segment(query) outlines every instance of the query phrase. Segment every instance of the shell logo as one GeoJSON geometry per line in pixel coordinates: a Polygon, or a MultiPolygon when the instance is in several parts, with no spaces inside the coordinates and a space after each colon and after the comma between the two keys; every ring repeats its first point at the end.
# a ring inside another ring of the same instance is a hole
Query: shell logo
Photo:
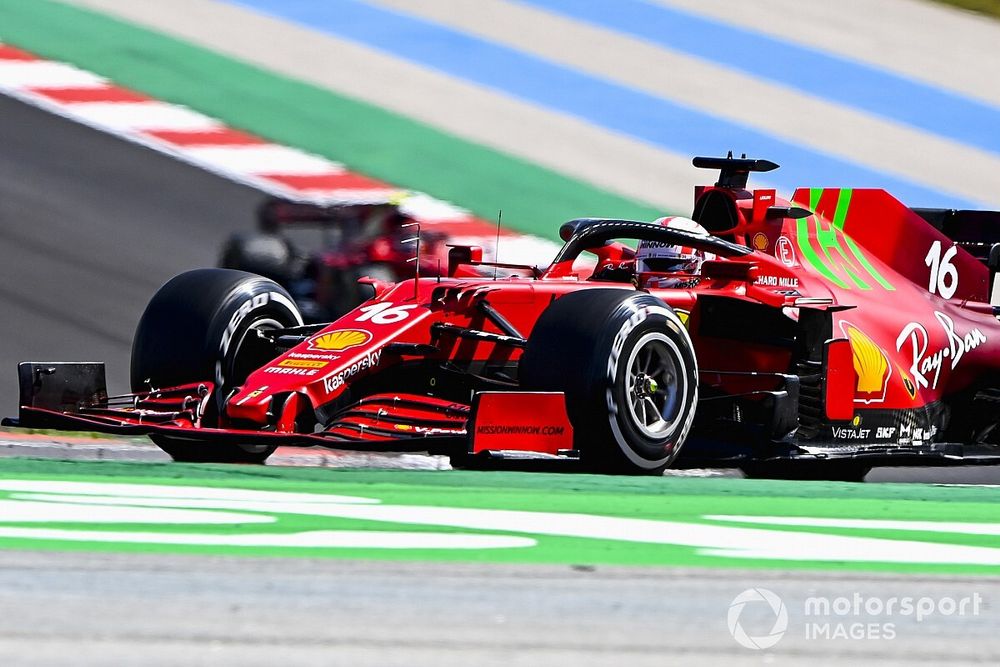
{"type": "Polygon", "coordinates": [[[342,329],[324,333],[314,337],[308,341],[308,345],[309,349],[320,351],[341,351],[366,344],[372,339],[372,334],[368,331],[357,329],[342,329]]]}
{"type": "Polygon", "coordinates": [[[767,236],[762,232],[758,232],[753,236],[752,243],[755,249],[759,251],[766,251],[769,246],[769,240],[767,236]]]}
{"type": "Polygon", "coordinates": [[[857,377],[856,393],[862,396],[855,398],[856,402],[869,403],[884,402],[889,377],[891,373],[891,366],[885,353],[873,340],[858,328],[846,322],[842,322],[841,327],[849,339],[853,354],[853,362],[857,377]]]}

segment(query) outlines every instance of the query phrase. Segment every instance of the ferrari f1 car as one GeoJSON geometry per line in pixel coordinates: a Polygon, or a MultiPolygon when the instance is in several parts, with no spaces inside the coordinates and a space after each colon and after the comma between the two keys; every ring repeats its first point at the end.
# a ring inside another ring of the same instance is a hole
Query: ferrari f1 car
{"type": "Polygon", "coordinates": [[[24,362],[20,365],[21,403],[18,425],[148,435],[177,461],[262,462],[282,443],[348,449],[447,452],[456,466],[519,459],[576,462],[575,467],[606,472],[659,473],[669,466],[736,465],[752,476],[858,479],[875,465],[1000,463],[1000,329],[995,284],[1000,253],[1000,213],[910,209],[882,190],[800,189],[787,201],[770,189],[746,190],[748,174],[778,167],[771,161],[696,157],[694,166],[722,170],[717,184],[697,188],[692,218],[711,233],[700,234],[642,221],[579,218],[561,225],[565,244],[548,267],[504,265],[510,277],[459,278],[462,267],[483,268],[481,250],[468,246],[450,248],[446,274],[391,283],[368,278],[374,296],[332,323],[305,325],[290,294],[270,279],[235,270],[209,269],[187,272],[166,283],[150,302],[135,332],[131,370],[132,394],[107,397],[101,364],[24,362]],[[635,243],[681,245],[711,254],[696,274],[669,281],[635,267],[635,243]]]}

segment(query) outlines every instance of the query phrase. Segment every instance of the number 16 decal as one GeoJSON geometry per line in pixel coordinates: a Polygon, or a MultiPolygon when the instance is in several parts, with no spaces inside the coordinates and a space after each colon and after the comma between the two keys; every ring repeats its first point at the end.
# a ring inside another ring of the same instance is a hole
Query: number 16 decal
{"type": "Polygon", "coordinates": [[[930,267],[929,290],[932,294],[937,294],[946,299],[952,298],[958,289],[959,277],[957,269],[952,262],[957,254],[958,247],[954,245],[947,249],[942,256],[942,245],[940,240],[935,240],[925,258],[925,264],[930,267]]]}
{"type": "Polygon", "coordinates": [[[417,304],[394,306],[389,301],[359,308],[364,314],[356,318],[356,322],[361,322],[370,321],[374,324],[384,325],[399,322],[409,317],[411,309],[417,308],[417,304]]]}

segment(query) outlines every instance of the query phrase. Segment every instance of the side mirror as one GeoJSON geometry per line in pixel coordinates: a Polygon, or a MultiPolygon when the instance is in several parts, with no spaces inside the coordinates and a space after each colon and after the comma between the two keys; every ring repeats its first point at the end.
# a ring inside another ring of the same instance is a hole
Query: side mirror
{"type": "Polygon", "coordinates": [[[464,264],[467,265],[474,265],[482,262],[483,254],[482,248],[478,246],[449,245],[448,260],[448,277],[454,277],[459,266],[464,264]]]}
{"type": "Polygon", "coordinates": [[[787,218],[798,219],[807,217],[813,213],[804,208],[793,206],[787,207],[775,206],[771,206],[766,210],[765,217],[767,220],[771,220],[787,218]]]}

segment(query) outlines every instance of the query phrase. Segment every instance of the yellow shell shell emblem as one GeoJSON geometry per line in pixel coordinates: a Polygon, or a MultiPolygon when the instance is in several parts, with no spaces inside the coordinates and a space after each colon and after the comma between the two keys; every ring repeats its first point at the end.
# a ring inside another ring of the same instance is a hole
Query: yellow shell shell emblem
{"type": "Polygon", "coordinates": [[[866,400],[870,401],[874,400],[879,401],[884,400],[886,385],[890,371],[889,360],[880,347],[869,337],[860,330],[849,324],[844,327],[852,348],[854,368],[857,374],[857,383],[856,390],[866,400]]]}
{"type": "Polygon", "coordinates": [[[372,334],[368,331],[356,329],[342,329],[324,333],[309,340],[309,348],[314,350],[325,351],[340,351],[366,344],[372,339],[372,334]]]}

